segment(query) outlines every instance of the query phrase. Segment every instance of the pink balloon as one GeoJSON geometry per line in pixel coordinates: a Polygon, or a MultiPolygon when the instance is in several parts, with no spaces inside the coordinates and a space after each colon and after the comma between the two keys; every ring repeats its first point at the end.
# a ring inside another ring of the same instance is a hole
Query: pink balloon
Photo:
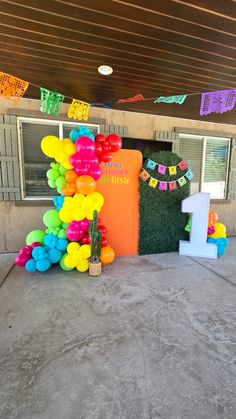
{"type": "Polygon", "coordinates": [[[84,219],[80,221],[80,226],[81,230],[85,231],[88,230],[89,226],[89,222],[88,219],[84,218],[84,219]]]}
{"type": "Polygon", "coordinates": [[[32,253],[32,249],[33,249],[31,245],[27,245],[20,249],[19,253],[16,257],[15,262],[18,267],[24,267],[26,263],[30,258],[31,260],[32,253]]]}
{"type": "Polygon", "coordinates": [[[29,246],[33,246],[31,247],[33,248],[41,246],[42,248],[42,244],[39,242],[34,242],[29,246]]]}
{"type": "Polygon", "coordinates": [[[71,154],[70,160],[69,158],[71,164],[75,167],[77,167],[83,163],[83,159],[81,157],[78,152],[76,154],[75,152],[72,156],[71,154]]]}
{"type": "Polygon", "coordinates": [[[79,154],[81,158],[88,158],[94,155],[95,149],[95,145],[94,141],[90,138],[85,136],[82,136],[78,139],[77,139],[75,143],[76,149],[79,154]]]}
{"type": "Polygon", "coordinates": [[[91,166],[91,167],[88,173],[88,174],[93,177],[95,181],[99,179],[101,176],[101,169],[99,165],[98,164],[91,166]]]}
{"type": "Polygon", "coordinates": [[[81,239],[83,239],[82,238],[84,234],[83,230],[81,229],[80,222],[78,221],[72,221],[69,225],[66,230],[66,235],[69,240],[73,241],[77,241],[81,239]]]}
{"type": "Polygon", "coordinates": [[[79,175],[77,176],[87,175],[88,173],[88,168],[84,167],[85,166],[81,166],[79,167],[75,167],[74,171],[75,169],[75,172],[79,175]]]}

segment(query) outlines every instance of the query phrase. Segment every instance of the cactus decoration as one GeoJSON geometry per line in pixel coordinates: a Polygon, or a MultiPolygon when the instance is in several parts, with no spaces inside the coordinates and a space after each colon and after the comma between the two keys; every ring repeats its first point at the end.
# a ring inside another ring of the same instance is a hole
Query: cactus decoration
{"type": "Polygon", "coordinates": [[[98,212],[96,209],[93,214],[93,220],[89,221],[89,234],[91,241],[91,255],[90,262],[93,263],[99,263],[100,261],[101,247],[101,231],[97,229],[98,225],[98,212]]]}

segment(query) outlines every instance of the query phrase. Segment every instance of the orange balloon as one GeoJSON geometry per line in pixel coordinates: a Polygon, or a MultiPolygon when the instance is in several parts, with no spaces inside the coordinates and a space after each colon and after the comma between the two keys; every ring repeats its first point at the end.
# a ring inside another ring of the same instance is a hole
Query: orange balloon
{"type": "Polygon", "coordinates": [[[113,249],[108,245],[101,248],[101,254],[100,258],[103,264],[108,264],[112,262],[115,258],[115,253],[113,249]]]}
{"type": "Polygon", "coordinates": [[[209,211],[208,216],[208,226],[212,226],[218,222],[218,214],[214,211],[209,211]]]}
{"type": "Polygon", "coordinates": [[[72,187],[68,182],[64,188],[62,188],[62,194],[66,196],[73,196],[76,192],[76,191],[75,187],[72,187]]]}
{"type": "Polygon", "coordinates": [[[96,183],[92,176],[86,175],[82,175],[81,177],[80,175],[76,181],[76,186],[77,192],[82,194],[87,195],[95,191],[96,185],[96,183]]]}
{"type": "Polygon", "coordinates": [[[66,171],[64,176],[65,176],[66,181],[69,183],[75,183],[78,177],[77,173],[72,169],[67,171],[66,171]]]}

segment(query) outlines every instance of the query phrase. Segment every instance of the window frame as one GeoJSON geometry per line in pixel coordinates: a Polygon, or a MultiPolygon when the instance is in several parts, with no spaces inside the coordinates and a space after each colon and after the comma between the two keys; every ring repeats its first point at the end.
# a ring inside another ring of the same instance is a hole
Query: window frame
{"type": "Polygon", "coordinates": [[[206,151],[206,145],[207,139],[213,139],[227,141],[228,143],[228,150],[227,163],[226,172],[225,189],[225,193],[223,198],[211,198],[211,201],[220,201],[222,202],[227,200],[228,198],[228,186],[229,182],[230,164],[231,147],[232,143],[232,138],[230,137],[224,137],[220,136],[210,135],[210,133],[208,134],[209,135],[184,133],[180,132],[179,135],[179,141],[181,141],[181,138],[188,138],[190,137],[194,139],[201,140],[203,141],[202,146],[201,167],[201,173],[199,185],[200,192],[202,191],[202,187],[204,182],[205,167],[206,151]]]}
{"type": "Polygon", "coordinates": [[[21,200],[26,201],[48,201],[52,200],[53,196],[25,196],[25,176],[24,155],[24,151],[22,129],[22,123],[26,122],[38,124],[42,124],[54,125],[58,126],[59,134],[59,139],[62,140],[63,138],[63,125],[67,125],[80,126],[80,125],[88,127],[96,127],[99,135],[100,131],[100,124],[95,124],[83,122],[73,122],[66,120],[46,119],[27,117],[17,117],[17,138],[19,154],[20,183],[21,200]]]}

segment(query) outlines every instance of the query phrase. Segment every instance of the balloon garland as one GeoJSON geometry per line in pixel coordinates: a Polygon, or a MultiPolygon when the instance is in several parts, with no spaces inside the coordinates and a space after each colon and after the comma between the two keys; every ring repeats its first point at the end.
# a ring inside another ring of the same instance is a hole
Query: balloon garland
{"type": "MultiPolygon", "coordinates": [[[[42,219],[46,230],[33,230],[26,236],[26,245],[19,252],[15,261],[17,266],[24,267],[29,272],[45,272],[54,264],[59,263],[60,268],[66,271],[70,271],[76,268],[80,273],[88,270],[91,253],[91,246],[90,223],[94,223],[94,214],[100,212],[104,204],[104,199],[102,194],[96,191],[96,182],[101,176],[100,162],[110,162],[114,153],[120,149],[122,144],[121,139],[117,134],[111,134],[106,137],[102,133],[95,136],[87,128],[82,126],[70,132],[70,137],[62,140],[54,136],[45,136],[41,142],[41,149],[46,156],[54,158],[55,161],[50,164],[50,168],[47,172],[48,185],[57,191],[60,195],[52,199],[56,209],[51,209],[45,212],[42,219]]],[[[101,247],[99,258],[103,264],[111,263],[115,257],[115,252],[108,243],[106,236],[106,227],[101,224],[97,217],[96,229],[95,233],[100,237],[101,247]]]]}

